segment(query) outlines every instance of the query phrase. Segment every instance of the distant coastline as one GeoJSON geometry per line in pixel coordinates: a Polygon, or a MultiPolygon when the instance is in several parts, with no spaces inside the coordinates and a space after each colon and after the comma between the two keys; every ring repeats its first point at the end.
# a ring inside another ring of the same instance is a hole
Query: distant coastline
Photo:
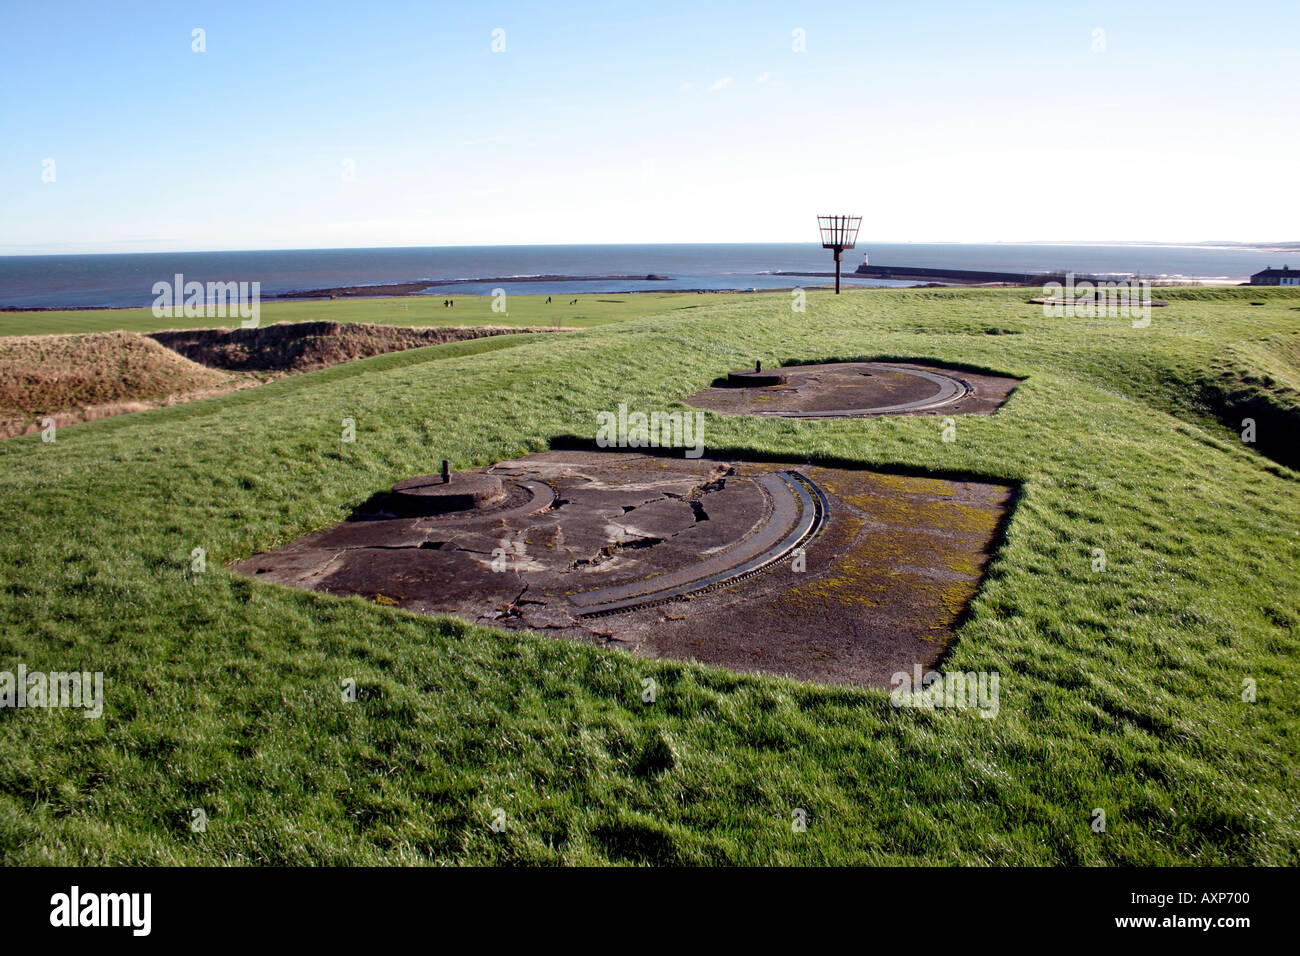
{"type": "Polygon", "coordinates": [[[422,294],[431,289],[473,284],[494,283],[628,281],[641,282],[662,282],[671,281],[670,277],[654,274],[640,275],[592,276],[547,275],[452,279],[448,280],[426,280],[378,285],[357,285],[287,292],[266,296],[267,300],[336,298],[353,297],[393,297],[422,294]]]}
{"type": "MultiPolygon", "coordinates": [[[[0,309],[14,310],[149,307],[156,282],[174,283],[175,274],[199,283],[258,282],[262,301],[450,294],[488,295],[503,287],[515,295],[565,296],[656,292],[777,290],[829,278],[832,257],[817,242],[793,243],[504,246],[0,257],[0,309]]],[[[1158,284],[1234,284],[1269,266],[1298,265],[1300,243],[1291,257],[1283,244],[1262,249],[1247,245],[1191,246],[1120,244],[945,244],[861,242],[844,260],[844,283],[852,287],[903,287],[927,282],[966,283],[973,273],[1031,276],[1073,274],[1077,276],[1144,277],[1158,284]],[[870,270],[854,272],[863,255],[869,256],[870,270]]]]}

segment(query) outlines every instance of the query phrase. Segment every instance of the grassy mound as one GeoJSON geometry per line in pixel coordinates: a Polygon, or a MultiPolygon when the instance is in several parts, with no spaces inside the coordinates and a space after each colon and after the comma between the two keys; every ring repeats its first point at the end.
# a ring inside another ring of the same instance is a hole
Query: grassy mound
{"type": "Polygon", "coordinates": [[[1293,469],[1300,469],[1300,338],[1294,332],[1278,333],[1232,346],[1213,364],[1213,374],[1202,383],[1205,404],[1228,428],[1247,434],[1247,425],[1254,429],[1253,440],[1261,453],[1293,469]]]}
{"type": "Polygon", "coordinates": [[[16,434],[43,416],[54,416],[58,422],[103,417],[118,411],[145,407],[143,403],[162,400],[228,384],[230,376],[193,362],[153,341],[133,333],[111,332],[98,334],[33,336],[0,338],[0,426],[6,436],[16,434]]]}
{"type": "Polygon", "coordinates": [[[1297,795],[1300,729],[1300,475],[1259,453],[1205,405],[1201,389],[1220,363],[1294,330],[1300,295],[1257,289],[1188,296],[1172,289],[1146,329],[1115,319],[1048,319],[1017,290],[810,292],[807,313],[791,313],[788,294],[698,297],[693,308],[471,354],[426,356],[473,342],[380,356],[214,398],[71,428],[52,445],[31,436],[0,444],[0,669],[104,671],[104,716],[0,708],[0,860],[8,864],[622,863],[1296,864],[1300,859],[1297,795]],[[707,416],[706,445],[803,460],[845,460],[910,473],[979,475],[1021,485],[1021,498],[945,668],[1001,675],[999,713],[893,708],[886,691],[822,687],[625,654],[252,582],[222,570],[226,563],[334,524],[372,493],[449,458],[457,470],[544,449],[555,435],[593,435],[597,410],[670,409],[729,369],[797,359],[899,356],[992,369],[1026,379],[995,416],[957,417],[951,442],[939,416],[817,422],[707,416]],[[355,421],[356,441],[341,442],[341,419],[355,421]],[[205,832],[190,829],[194,808],[207,812],[205,832]]]}
{"type": "Polygon", "coordinates": [[[530,328],[485,326],[438,328],[408,328],[360,323],[302,322],[233,330],[221,329],[176,330],[153,332],[148,337],[194,361],[207,367],[250,372],[304,372],[395,351],[470,340],[497,335],[538,331],[530,328]]]}

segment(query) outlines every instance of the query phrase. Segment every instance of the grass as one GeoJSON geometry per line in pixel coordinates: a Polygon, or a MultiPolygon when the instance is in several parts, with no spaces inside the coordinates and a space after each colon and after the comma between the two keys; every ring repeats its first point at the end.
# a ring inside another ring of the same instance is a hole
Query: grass
{"type": "Polygon", "coordinates": [[[298,371],[313,370],[387,352],[419,352],[404,361],[423,361],[513,346],[526,336],[515,333],[538,331],[516,327],[406,328],[358,323],[287,323],[246,330],[197,332],[159,333],[166,345],[146,334],[126,331],[0,337],[0,438],[23,433],[50,417],[60,427],[156,406],[210,397],[220,392],[256,385],[298,371]],[[503,340],[491,346],[424,352],[425,347],[484,341],[488,336],[503,340]]]}
{"type": "Polygon", "coordinates": [[[166,401],[188,395],[199,396],[233,385],[233,376],[195,363],[150,339],[131,333],[112,332],[51,336],[15,336],[0,338],[0,438],[16,434],[46,416],[57,416],[61,423],[70,417],[95,418],[146,407],[143,403],[166,401]]]}
{"type": "Polygon", "coordinates": [[[53,445],[31,436],[0,443],[0,670],[104,670],[107,684],[103,720],[64,711],[0,710],[0,858],[7,864],[671,863],[1296,864],[1300,859],[1297,787],[1300,476],[1240,441],[1234,410],[1206,399],[1227,375],[1270,410],[1272,427],[1300,434],[1300,397],[1287,384],[1300,296],[1283,290],[1171,290],[1145,330],[1120,319],[1046,319],[1021,290],[896,290],[810,295],[807,314],[791,314],[788,294],[692,297],[696,306],[487,351],[398,353],[289,378],[228,396],[63,429],[53,445]],[[945,666],[1001,674],[999,716],[892,708],[886,691],[821,687],[608,651],[251,582],[222,570],[225,563],[334,523],[373,492],[448,458],[460,469],[544,449],[554,437],[593,435],[596,410],[671,408],[730,367],[877,355],[906,356],[994,369],[1027,379],[996,416],[957,418],[955,443],[942,442],[938,417],[815,422],[706,417],[707,445],[795,459],[845,459],[896,472],[981,475],[1022,488],[1006,537],[945,666]],[[340,443],[342,418],[356,420],[356,443],[340,443]],[[191,571],[193,548],[207,549],[207,572],[191,571]],[[192,808],[208,813],[206,832],[190,830],[192,808]],[[359,700],[341,700],[342,680],[356,680],[359,700]],[[640,699],[645,677],[659,685],[655,703],[640,699]],[[1104,834],[1089,828],[1096,808],[1107,811],[1104,834]],[[790,826],[796,808],[808,812],[806,833],[790,826]]]}
{"type": "MultiPolygon", "coordinates": [[[[401,326],[512,325],[591,327],[599,324],[668,313],[682,308],[697,307],[705,296],[694,293],[583,294],[555,295],[548,306],[543,295],[512,295],[507,284],[506,312],[494,312],[492,296],[455,295],[455,308],[444,308],[442,296],[417,296],[364,299],[263,301],[260,306],[260,323],[323,321],[370,323],[401,326]],[[577,305],[567,304],[576,297],[577,305]]],[[[181,328],[240,327],[239,317],[155,317],[149,307],[136,309],[0,312],[0,336],[97,332],[117,330],[143,332],[181,328]]]]}
{"type": "Polygon", "coordinates": [[[148,338],[122,333],[106,333],[60,337],[0,337],[0,414],[17,410],[32,415],[83,405],[150,399],[223,384],[230,376],[190,361],[148,338]]]}

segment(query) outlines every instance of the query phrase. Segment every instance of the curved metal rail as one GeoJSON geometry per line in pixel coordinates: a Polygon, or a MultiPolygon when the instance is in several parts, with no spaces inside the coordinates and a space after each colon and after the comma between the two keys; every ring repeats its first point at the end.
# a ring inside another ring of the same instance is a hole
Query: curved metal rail
{"type": "Polygon", "coordinates": [[[892,371],[924,379],[939,386],[939,393],[909,402],[870,408],[811,411],[762,411],[753,413],[763,417],[816,418],[854,417],[933,409],[954,402],[968,395],[971,388],[962,380],[943,374],[878,363],[892,371]]]}
{"type": "Polygon", "coordinates": [[[576,616],[585,617],[622,613],[715,589],[758,574],[781,561],[802,544],[816,536],[825,524],[829,503],[820,488],[807,477],[796,472],[783,471],[759,476],[757,480],[772,495],[773,513],[757,534],[746,543],[726,554],[712,557],[689,568],[653,579],[577,594],[570,598],[576,616]],[[733,563],[720,568],[724,561],[733,563]]]}

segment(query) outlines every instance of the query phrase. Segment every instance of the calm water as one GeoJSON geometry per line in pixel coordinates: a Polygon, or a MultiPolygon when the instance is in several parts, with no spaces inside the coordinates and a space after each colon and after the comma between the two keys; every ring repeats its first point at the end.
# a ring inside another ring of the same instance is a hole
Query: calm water
{"type": "MultiPolygon", "coordinates": [[[[260,281],[263,295],[338,286],[552,274],[609,276],[657,274],[670,277],[670,282],[629,281],[511,283],[509,291],[567,294],[645,290],[779,288],[800,284],[800,280],[771,274],[780,271],[830,271],[832,256],[813,243],[801,244],[713,244],[502,246],[0,257],[0,306],[144,306],[153,303],[152,285],[182,272],[187,282],[260,281]]],[[[1288,263],[1287,253],[1207,247],[974,244],[866,244],[845,255],[845,271],[850,274],[867,252],[873,264],[1004,271],[1105,273],[1243,280],[1263,267],[1288,263]]],[[[492,282],[452,287],[461,295],[490,293],[492,282]]],[[[855,285],[908,285],[914,283],[847,279],[855,285]]],[[[1300,249],[1290,259],[1300,261],[1300,249]]]]}

